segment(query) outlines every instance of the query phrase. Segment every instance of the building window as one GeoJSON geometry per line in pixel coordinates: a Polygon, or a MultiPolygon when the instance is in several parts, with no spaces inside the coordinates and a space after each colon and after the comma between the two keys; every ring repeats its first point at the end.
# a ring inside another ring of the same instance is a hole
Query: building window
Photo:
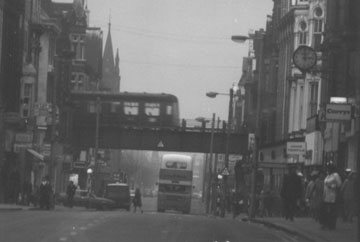
{"type": "Polygon", "coordinates": [[[299,25],[299,45],[306,45],[307,43],[307,23],[305,21],[301,21],[299,25]]]}
{"type": "Polygon", "coordinates": [[[24,118],[28,118],[30,114],[32,103],[33,88],[33,84],[29,83],[24,83],[22,87],[21,106],[21,117],[24,118]]]}
{"type": "Polygon", "coordinates": [[[78,60],[84,60],[84,48],[85,36],[81,34],[72,34],[70,35],[71,51],[73,51],[75,54],[75,59],[78,60]]]}
{"type": "Polygon", "coordinates": [[[303,111],[304,95],[304,86],[300,86],[300,91],[299,96],[300,94],[299,101],[300,99],[299,108],[299,128],[303,127],[302,126],[303,114],[304,116],[303,111]]]}
{"type": "Polygon", "coordinates": [[[323,28],[324,22],[322,18],[318,18],[322,16],[322,12],[321,8],[317,8],[316,10],[315,8],[315,14],[316,18],[314,20],[314,24],[313,41],[313,45],[315,50],[320,51],[322,40],[323,28]]]}
{"type": "Polygon", "coordinates": [[[309,92],[310,96],[309,105],[309,117],[311,117],[317,114],[318,100],[318,82],[311,82],[309,88],[310,88],[309,92]]]}
{"type": "Polygon", "coordinates": [[[76,90],[78,91],[83,90],[85,85],[84,86],[85,80],[85,75],[82,73],[73,72],[71,75],[71,79],[70,83],[71,87],[70,85],[71,90],[76,90]]]}
{"type": "Polygon", "coordinates": [[[26,83],[24,85],[24,91],[23,96],[24,98],[28,98],[28,99],[31,97],[32,93],[32,84],[26,83]]]}
{"type": "Polygon", "coordinates": [[[317,7],[314,11],[316,17],[318,17],[318,18],[323,16],[323,11],[321,7],[317,7]]]}
{"type": "Polygon", "coordinates": [[[273,149],[271,152],[271,159],[274,160],[276,159],[276,153],[273,149]]]}

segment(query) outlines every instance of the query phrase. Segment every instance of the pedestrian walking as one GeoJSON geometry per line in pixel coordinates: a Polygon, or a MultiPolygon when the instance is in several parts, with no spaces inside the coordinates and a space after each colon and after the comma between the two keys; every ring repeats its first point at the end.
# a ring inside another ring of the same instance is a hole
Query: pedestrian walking
{"type": "Polygon", "coordinates": [[[245,195],[240,192],[234,192],[232,195],[232,205],[233,219],[235,219],[243,210],[244,212],[245,200],[245,195]]]}
{"type": "Polygon", "coordinates": [[[356,214],[356,209],[355,190],[354,186],[355,186],[355,172],[351,172],[345,180],[341,187],[341,192],[343,204],[343,211],[344,221],[347,222],[352,222],[356,214]]]}
{"type": "Polygon", "coordinates": [[[295,166],[289,166],[289,173],[284,176],[283,183],[281,191],[281,196],[283,203],[284,215],[286,220],[294,221],[294,217],[296,209],[297,203],[301,197],[302,191],[301,178],[297,175],[295,166]]]}
{"type": "Polygon", "coordinates": [[[324,183],[325,175],[323,171],[319,171],[314,177],[314,185],[312,190],[309,195],[310,197],[311,202],[310,206],[311,206],[313,213],[313,217],[316,222],[319,222],[320,218],[321,210],[323,199],[324,183]]]}
{"type": "Polygon", "coordinates": [[[24,181],[23,183],[22,192],[23,190],[22,194],[23,192],[22,199],[22,204],[29,206],[31,201],[32,187],[32,186],[31,182],[27,181],[24,181]]]}
{"type": "Polygon", "coordinates": [[[316,175],[314,174],[317,174],[313,171],[310,175],[308,184],[307,184],[305,192],[305,197],[306,205],[308,209],[309,215],[313,218],[315,218],[315,209],[313,201],[313,193],[315,185],[315,181],[316,175]]]}
{"type": "Polygon", "coordinates": [[[135,213],[137,209],[138,206],[141,212],[142,213],[143,213],[142,206],[142,202],[141,193],[139,188],[136,188],[135,193],[133,200],[134,212],[135,213]]]}
{"type": "Polygon", "coordinates": [[[320,221],[322,229],[328,229],[333,230],[336,228],[337,212],[338,210],[337,201],[340,195],[341,179],[339,175],[336,171],[336,166],[332,163],[328,165],[327,170],[328,171],[324,181],[324,193],[322,207],[321,217],[320,221]]]}
{"type": "Polygon", "coordinates": [[[46,178],[43,178],[42,182],[40,185],[39,189],[39,193],[40,197],[39,198],[39,204],[41,209],[46,209],[50,211],[52,198],[51,197],[53,193],[49,178],[48,177],[44,177],[46,178]]]}
{"type": "Polygon", "coordinates": [[[71,208],[73,207],[74,203],[74,198],[75,192],[77,188],[74,184],[73,181],[70,181],[67,187],[66,194],[67,192],[67,205],[71,208]]]}

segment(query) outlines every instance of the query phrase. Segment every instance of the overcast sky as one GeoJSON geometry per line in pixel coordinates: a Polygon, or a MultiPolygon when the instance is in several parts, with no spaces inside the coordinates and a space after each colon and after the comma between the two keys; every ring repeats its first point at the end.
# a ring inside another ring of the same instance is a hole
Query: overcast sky
{"type": "Polygon", "coordinates": [[[90,26],[95,27],[101,27],[104,33],[104,44],[107,36],[109,19],[111,19],[111,30],[114,52],[118,47],[120,58],[121,91],[138,92],[161,92],[174,94],[178,97],[180,105],[180,118],[193,119],[197,117],[211,118],[213,112],[222,119],[227,120],[229,96],[219,96],[214,99],[206,97],[206,92],[212,91],[227,93],[233,84],[238,82],[241,76],[241,70],[242,58],[247,55],[248,43],[240,44],[231,41],[231,35],[247,35],[250,29],[265,28],[266,16],[272,13],[272,0],[87,0],[90,13],[90,26]]]}

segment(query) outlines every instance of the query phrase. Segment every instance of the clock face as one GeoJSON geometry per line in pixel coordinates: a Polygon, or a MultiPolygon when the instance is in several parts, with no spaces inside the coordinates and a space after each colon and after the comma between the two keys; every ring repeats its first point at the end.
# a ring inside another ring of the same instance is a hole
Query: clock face
{"type": "Polygon", "coordinates": [[[295,51],[293,55],[293,62],[297,68],[298,68],[302,71],[306,71],[310,69],[314,66],[316,65],[317,59],[317,58],[315,50],[310,47],[306,46],[299,46],[295,51]]]}

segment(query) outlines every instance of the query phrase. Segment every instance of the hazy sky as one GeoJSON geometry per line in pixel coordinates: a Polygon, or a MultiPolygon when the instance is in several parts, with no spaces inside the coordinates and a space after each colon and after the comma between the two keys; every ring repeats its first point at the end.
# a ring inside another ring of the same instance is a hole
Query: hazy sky
{"type": "Polygon", "coordinates": [[[108,31],[108,22],[111,14],[111,30],[114,52],[118,47],[120,58],[121,91],[138,92],[161,92],[174,94],[178,97],[180,105],[180,118],[193,119],[197,117],[211,118],[213,112],[222,119],[227,119],[229,96],[219,96],[214,99],[206,97],[206,92],[213,91],[224,93],[228,93],[230,87],[240,79],[242,58],[247,55],[248,43],[240,44],[231,41],[231,35],[247,35],[249,30],[254,29],[265,28],[266,16],[272,13],[272,0],[87,0],[90,13],[90,26],[95,27],[101,27],[104,33],[104,44],[108,31]]]}

